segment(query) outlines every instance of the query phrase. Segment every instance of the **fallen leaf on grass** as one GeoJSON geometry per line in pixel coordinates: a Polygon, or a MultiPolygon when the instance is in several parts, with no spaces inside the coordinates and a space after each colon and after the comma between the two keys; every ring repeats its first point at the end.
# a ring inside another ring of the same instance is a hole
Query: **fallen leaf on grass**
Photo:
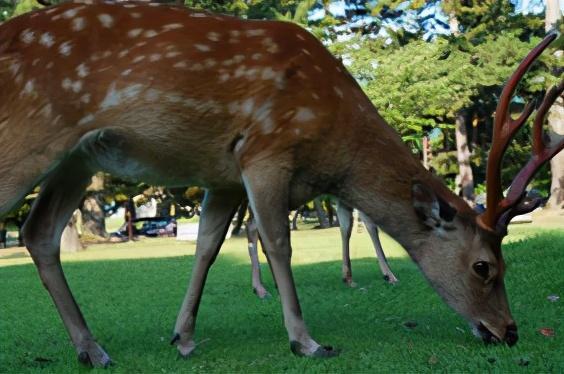
{"type": "Polygon", "coordinates": [[[428,360],[428,364],[431,365],[436,365],[438,362],[439,361],[436,355],[431,355],[428,360]]]}
{"type": "Polygon", "coordinates": [[[542,328],[538,329],[538,332],[544,336],[549,337],[551,337],[555,335],[555,333],[554,329],[546,327],[544,328],[542,328]]]}
{"type": "Polygon", "coordinates": [[[415,321],[407,321],[403,324],[406,328],[413,329],[416,327],[417,327],[418,323],[415,321]]]}
{"type": "Polygon", "coordinates": [[[547,295],[547,299],[552,302],[556,302],[561,298],[557,295],[553,294],[548,296],[547,295]]]}

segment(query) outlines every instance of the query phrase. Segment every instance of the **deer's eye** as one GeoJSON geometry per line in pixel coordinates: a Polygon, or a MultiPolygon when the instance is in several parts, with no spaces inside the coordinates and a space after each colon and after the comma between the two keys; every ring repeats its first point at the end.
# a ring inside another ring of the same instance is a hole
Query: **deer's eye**
{"type": "Polygon", "coordinates": [[[489,275],[489,265],[487,262],[483,261],[478,261],[472,265],[472,267],[476,274],[477,274],[484,279],[487,279],[489,275]]]}

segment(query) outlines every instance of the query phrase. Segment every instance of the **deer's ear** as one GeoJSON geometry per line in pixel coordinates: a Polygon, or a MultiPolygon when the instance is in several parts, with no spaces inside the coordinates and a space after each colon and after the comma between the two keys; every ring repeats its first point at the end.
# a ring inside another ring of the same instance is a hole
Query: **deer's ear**
{"type": "Polygon", "coordinates": [[[441,228],[450,229],[454,227],[451,223],[457,212],[453,207],[436,195],[433,191],[423,184],[417,183],[412,184],[412,202],[416,213],[423,223],[430,228],[435,229],[441,228]]]}

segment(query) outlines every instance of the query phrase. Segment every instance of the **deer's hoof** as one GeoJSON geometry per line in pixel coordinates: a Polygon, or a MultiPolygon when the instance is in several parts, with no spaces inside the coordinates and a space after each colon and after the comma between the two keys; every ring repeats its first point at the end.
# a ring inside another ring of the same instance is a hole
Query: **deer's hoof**
{"type": "Polygon", "coordinates": [[[400,281],[392,274],[388,275],[384,275],[384,280],[389,284],[393,285],[398,283],[400,281]]]}
{"type": "Polygon", "coordinates": [[[315,350],[311,351],[307,350],[302,344],[296,341],[290,341],[290,347],[293,354],[300,357],[326,358],[329,358],[338,356],[340,352],[337,350],[330,346],[318,346],[315,350]]]}
{"type": "Polygon", "coordinates": [[[253,288],[253,292],[259,297],[259,299],[263,300],[271,298],[271,295],[265,288],[261,287],[255,287],[257,288],[253,288]]]}
{"type": "Polygon", "coordinates": [[[112,361],[108,354],[96,343],[92,342],[87,349],[80,351],[78,355],[78,361],[83,364],[91,367],[98,368],[105,368],[109,367],[112,363],[112,361]]]}
{"type": "Polygon", "coordinates": [[[179,342],[177,344],[177,349],[179,353],[179,357],[183,359],[187,359],[191,356],[194,351],[196,347],[196,345],[194,341],[193,340],[189,340],[189,341],[185,343],[179,342]]]}

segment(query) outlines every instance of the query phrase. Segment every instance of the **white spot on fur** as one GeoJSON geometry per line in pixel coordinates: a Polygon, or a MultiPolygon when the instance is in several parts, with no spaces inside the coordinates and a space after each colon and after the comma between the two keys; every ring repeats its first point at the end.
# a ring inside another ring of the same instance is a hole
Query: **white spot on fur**
{"type": "Polygon", "coordinates": [[[304,53],[309,56],[311,56],[311,54],[308,49],[303,48],[302,51],[304,53]]]}
{"type": "Polygon", "coordinates": [[[79,8],[72,8],[62,13],[62,17],[69,19],[73,18],[78,14],[79,8]]]}
{"type": "Polygon", "coordinates": [[[71,29],[74,31],[80,31],[84,29],[86,24],[86,23],[85,19],[81,17],[76,17],[78,18],[74,18],[71,22],[71,29]]]}
{"type": "Polygon", "coordinates": [[[23,93],[27,94],[31,94],[34,90],[34,81],[32,80],[30,80],[26,82],[25,87],[24,85],[23,93]]]}
{"type": "Polygon", "coordinates": [[[149,61],[154,62],[161,60],[162,56],[161,54],[151,54],[149,57],[149,61]]]}
{"type": "Polygon", "coordinates": [[[316,65],[314,65],[314,69],[318,71],[318,72],[322,72],[322,68],[320,66],[316,65]]]}
{"type": "Polygon", "coordinates": [[[297,128],[296,129],[295,127],[294,132],[296,135],[300,135],[301,133],[301,129],[297,128]]]}
{"type": "Polygon", "coordinates": [[[218,42],[220,39],[220,34],[216,32],[209,32],[207,35],[207,39],[214,42],[218,42]]]}
{"type": "Polygon", "coordinates": [[[69,78],[64,78],[61,83],[61,87],[65,90],[70,90],[72,86],[72,80],[69,78]]]}
{"type": "Polygon", "coordinates": [[[263,36],[265,34],[265,30],[263,29],[252,29],[250,30],[246,30],[245,33],[246,36],[249,37],[263,36]]]}
{"type": "Polygon", "coordinates": [[[207,15],[203,13],[194,13],[190,14],[191,17],[200,18],[208,17],[207,16],[207,15]]]}
{"type": "Polygon", "coordinates": [[[83,84],[82,81],[74,81],[71,86],[72,91],[75,93],[79,93],[82,89],[83,84]]]}
{"type": "Polygon", "coordinates": [[[232,59],[234,63],[242,63],[240,62],[244,61],[245,57],[244,55],[239,54],[232,57],[234,58],[232,59]]]}
{"type": "Polygon", "coordinates": [[[303,41],[305,40],[304,36],[300,34],[296,34],[297,38],[303,41]]]}
{"type": "Polygon", "coordinates": [[[147,45],[147,42],[146,41],[142,41],[135,44],[136,47],[141,47],[147,45]]]}
{"type": "Polygon", "coordinates": [[[89,68],[83,63],[79,64],[76,69],[78,77],[84,78],[89,75],[89,68]]]}
{"type": "Polygon", "coordinates": [[[190,66],[190,71],[199,71],[203,70],[203,65],[200,63],[195,63],[190,66]]]}
{"type": "Polygon", "coordinates": [[[29,29],[25,29],[20,35],[20,40],[26,44],[30,44],[35,41],[35,32],[29,29]]]}
{"type": "Polygon", "coordinates": [[[135,8],[138,6],[134,4],[124,4],[123,7],[133,9],[131,8],[135,8]]]}
{"type": "Polygon", "coordinates": [[[172,23],[174,24],[169,24],[162,26],[162,28],[164,31],[168,31],[182,28],[185,26],[179,23],[172,23]]]}
{"type": "Polygon", "coordinates": [[[311,95],[313,99],[318,100],[320,99],[320,96],[318,94],[314,93],[311,94],[311,95]]]}
{"type": "Polygon", "coordinates": [[[208,52],[212,49],[207,45],[203,44],[197,44],[199,43],[195,44],[194,43],[194,47],[198,50],[202,52],[208,52]]]}
{"type": "Polygon", "coordinates": [[[123,50],[118,53],[118,58],[122,58],[128,55],[129,51],[130,50],[125,49],[127,50],[123,50]]]}
{"type": "Polygon", "coordinates": [[[217,65],[217,62],[213,59],[209,58],[204,61],[205,68],[211,68],[217,65]]]}
{"type": "Polygon", "coordinates": [[[308,122],[316,118],[316,117],[312,110],[308,108],[304,107],[298,107],[296,113],[294,116],[294,120],[298,122],[308,122]]]}
{"type": "Polygon", "coordinates": [[[82,126],[80,125],[85,125],[94,121],[95,118],[93,114],[89,114],[85,116],[78,121],[77,125],[82,126]]]}
{"type": "Polygon", "coordinates": [[[132,18],[138,19],[141,18],[142,14],[141,16],[141,13],[137,12],[131,12],[130,15],[132,18]]]}
{"type": "Polygon", "coordinates": [[[187,68],[188,65],[187,64],[185,61],[181,61],[176,63],[172,66],[175,68],[187,68]]]}
{"type": "Polygon", "coordinates": [[[219,81],[223,83],[228,81],[230,78],[230,74],[225,72],[219,75],[219,81]]]}
{"type": "Polygon", "coordinates": [[[58,49],[60,54],[69,57],[72,51],[72,46],[70,41],[66,41],[66,42],[60,44],[58,49]]]}
{"type": "Polygon", "coordinates": [[[46,32],[42,34],[39,41],[40,44],[48,48],[52,47],[55,44],[53,35],[48,32],[46,32]]]}
{"type": "Polygon", "coordinates": [[[264,80],[270,80],[275,79],[275,78],[277,75],[271,67],[267,67],[262,70],[261,78],[264,80]]]}
{"type": "Polygon", "coordinates": [[[138,28],[134,29],[132,29],[127,32],[127,34],[129,38],[133,38],[137,37],[142,34],[143,30],[144,29],[138,28]]]}
{"type": "Polygon", "coordinates": [[[244,115],[249,116],[253,112],[254,106],[254,99],[250,98],[243,102],[241,106],[242,112],[244,115]]]}
{"type": "Polygon", "coordinates": [[[172,52],[167,52],[165,55],[166,58],[173,58],[181,55],[181,53],[177,51],[170,51],[172,52]]]}
{"type": "Polygon", "coordinates": [[[111,28],[112,27],[114,23],[114,19],[111,15],[107,14],[99,14],[97,17],[103,27],[107,28],[111,28]]]}
{"type": "Polygon", "coordinates": [[[159,33],[154,30],[149,30],[145,31],[144,34],[143,34],[145,38],[152,38],[158,35],[158,34],[159,33]]]}
{"type": "Polygon", "coordinates": [[[335,86],[333,88],[336,94],[341,98],[345,97],[344,96],[343,92],[342,91],[342,90],[335,86]]]}
{"type": "Polygon", "coordinates": [[[127,87],[121,90],[116,90],[116,84],[112,83],[108,89],[105,97],[100,104],[100,110],[106,110],[121,105],[125,101],[130,100],[137,99],[142,91],[144,85],[138,84],[134,84],[127,87]]]}
{"type": "Polygon", "coordinates": [[[141,56],[137,56],[131,61],[134,63],[138,63],[144,60],[145,58],[145,56],[143,55],[139,55],[141,56]]]}
{"type": "Polygon", "coordinates": [[[255,53],[250,57],[254,60],[259,60],[262,56],[262,54],[260,53],[255,53]]]}
{"type": "Polygon", "coordinates": [[[91,99],[91,95],[87,93],[85,94],[80,97],[80,101],[85,104],[86,104],[90,103],[91,99]]]}
{"type": "Polygon", "coordinates": [[[128,76],[132,71],[132,69],[128,69],[124,70],[121,74],[123,76],[128,76]]]}

